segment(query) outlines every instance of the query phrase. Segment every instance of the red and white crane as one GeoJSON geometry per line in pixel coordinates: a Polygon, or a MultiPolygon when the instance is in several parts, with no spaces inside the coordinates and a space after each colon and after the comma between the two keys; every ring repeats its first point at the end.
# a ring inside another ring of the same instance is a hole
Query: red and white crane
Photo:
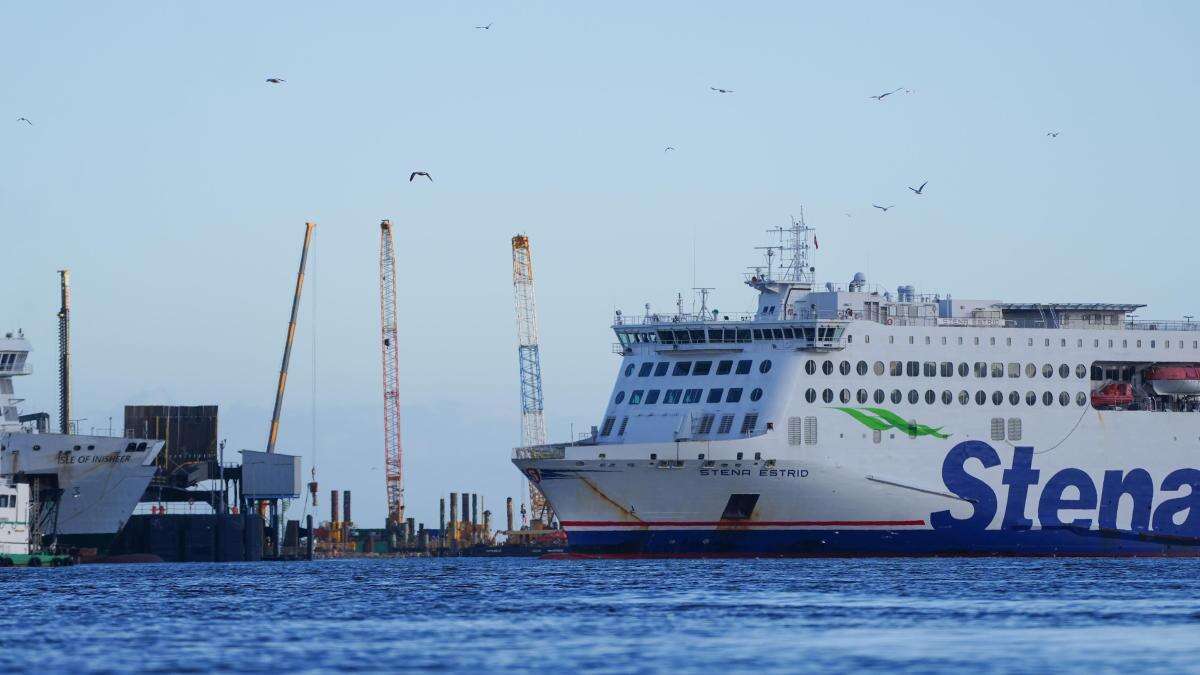
{"type": "Polygon", "coordinates": [[[395,262],[392,228],[389,220],[383,220],[380,225],[381,230],[380,247],[380,297],[382,333],[381,338],[382,371],[383,379],[385,473],[387,496],[387,528],[395,533],[404,521],[404,499],[402,465],[402,450],[400,434],[400,404],[399,389],[395,262]]]}

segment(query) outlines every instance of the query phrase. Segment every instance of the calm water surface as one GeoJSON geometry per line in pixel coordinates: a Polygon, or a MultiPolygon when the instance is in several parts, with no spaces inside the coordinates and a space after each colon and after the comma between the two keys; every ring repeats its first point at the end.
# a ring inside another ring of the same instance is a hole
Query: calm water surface
{"type": "Polygon", "coordinates": [[[1040,560],[548,561],[521,559],[413,559],[240,564],[126,565],[0,571],[4,611],[0,612],[0,671],[375,671],[414,669],[447,671],[532,670],[637,672],[660,671],[1010,671],[1200,672],[1200,560],[1040,560]]]}

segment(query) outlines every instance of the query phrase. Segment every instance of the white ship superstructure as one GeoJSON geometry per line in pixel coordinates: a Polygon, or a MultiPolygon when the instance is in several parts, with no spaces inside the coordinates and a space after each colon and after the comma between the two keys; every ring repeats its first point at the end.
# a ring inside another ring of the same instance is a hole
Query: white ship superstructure
{"type": "Polygon", "coordinates": [[[779,255],[746,279],[758,293],[757,309],[744,316],[707,310],[633,317],[618,313],[614,325],[621,362],[606,408],[592,439],[516,450],[513,460],[549,498],[575,553],[607,555],[974,555],[979,554],[1200,555],[1200,324],[1139,319],[1140,303],[1020,303],[919,294],[909,285],[885,293],[857,273],[848,284],[816,287],[809,261],[810,227],[795,221],[784,229],[779,255]]]}
{"type": "Polygon", "coordinates": [[[0,548],[0,552],[22,553],[26,551],[4,548],[22,546],[20,538],[26,536],[24,546],[51,547],[63,551],[76,547],[106,549],[130,515],[156,471],[155,460],[163,445],[163,441],[102,436],[45,433],[46,415],[20,416],[12,378],[30,374],[29,343],[19,332],[0,336],[0,548]]]}

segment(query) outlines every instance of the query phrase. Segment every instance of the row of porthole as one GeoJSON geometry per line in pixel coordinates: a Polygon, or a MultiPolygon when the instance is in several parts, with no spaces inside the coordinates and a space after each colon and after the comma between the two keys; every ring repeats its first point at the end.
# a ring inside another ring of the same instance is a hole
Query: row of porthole
{"type": "MultiPolygon", "coordinates": [[[[693,369],[693,361],[675,361],[672,369],[671,362],[658,362],[648,361],[642,363],[638,371],[638,377],[661,377],[667,375],[669,368],[671,376],[706,376],[712,371],[713,361],[695,361],[693,369]]],[[[726,375],[734,372],[734,361],[730,360],[717,361],[716,375],[726,375]]],[[[736,375],[750,374],[752,360],[737,360],[736,375]]],[[[759,373],[766,374],[771,370],[772,364],[771,360],[767,359],[759,363],[759,373]]],[[[626,378],[633,375],[636,363],[628,363],[623,371],[626,378]]]]}
{"type": "MultiPolygon", "coordinates": [[[[1007,363],[993,362],[976,362],[972,365],[963,361],[956,365],[952,362],[891,361],[886,364],[882,361],[877,361],[870,367],[866,361],[858,361],[853,370],[860,376],[866,376],[872,372],[877,376],[888,374],[892,376],[927,377],[954,377],[956,370],[959,377],[969,377],[973,372],[975,377],[1018,378],[1022,375],[1022,364],[1014,362],[1007,363]]],[[[1039,372],[1038,365],[1028,362],[1024,367],[1024,375],[1029,378],[1035,378],[1039,372]]],[[[850,361],[841,361],[837,368],[842,376],[850,376],[852,369],[850,361]]],[[[1089,374],[1085,364],[1077,364],[1074,369],[1075,378],[1084,379],[1089,374]]],[[[1060,364],[1057,370],[1059,376],[1064,379],[1071,377],[1072,369],[1068,364],[1060,364]]],[[[1053,378],[1056,368],[1047,362],[1040,369],[1044,378],[1053,378]]],[[[820,367],[823,375],[833,375],[834,361],[825,360],[820,367]]],[[[809,359],[805,365],[805,374],[816,375],[817,362],[809,359]]]]}
{"type": "MultiPolygon", "coordinates": [[[[860,404],[866,404],[872,400],[877,404],[882,404],[889,400],[894,404],[900,404],[906,401],[910,404],[919,404],[923,399],[926,404],[936,404],[939,398],[938,393],[933,390],[926,390],[923,396],[917,389],[909,390],[906,396],[900,389],[894,389],[887,395],[883,389],[876,389],[872,397],[867,389],[859,389],[853,394],[850,389],[843,388],[836,395],[837,401],[846,404],[856,401],[860,404]]],[[[980,390],[975,392],[974,399],[977,405],[986,405],[989,400],[996,406],[1004,404],[1006,397],[1003,391],[995,391],[989,396],[987,392],[980,390]]],[[[945,405],[952,405],[956,397],[950,390],[943,390],[940,395],[941,402],[945,405]]],[[[1007,394],[1007,402],[1012,406],[1020,405],[1022,398],[1020,392],[1012,391],[1007,394]]],[[[827,388],[822,391],[820,395],[822,402],[833,403],[835,398],[835,390],[827,388]]],[[[963,390],[957,394],[957,401],[962,405],[968,405],[973,398],[970,392],[963,390]]],[[[1054,392],[1044,391],[1040,397],[1044,406],[1052,406],[1055,401],[1054,392]]],[[[1058,394],[1057,399],[1061,406],[1069,406],[1072,400],[1070,392],[1063,391],[1058,394]]],[[[1038,392],[1028,391],[1024,397],[1025,403],[1030,406],[1036,405],[1039,399],[1038,392]]],[[[1081,407],[1087,404],[1087,393],[1078,391],[1074,398],[1076,405],[1081,407]]],[[[815,403],[818,395],[817,389],[809,388],[805,393],[805,398],[808,403],[815,403]]]]}
{"type": "MultiPolygon", "coordinates": [[[[693,389],[666,389],[662,404],[672,404],[681,403],[688,404],[700,402],[704,391],[701,387],[693,389]]],[[[711,388],[704,402],[711,403],[721,403],[724,396],[726,403],[735,403],[740,402],[743,388],[730,388],[726,396],[724,388],[711,388]]],[[[629,405],[636,405],[640,404],[651,405],[658,403],[661,390],[653,389],[646,391],[638,389],[631,392],[629,398],[629,405]]],[[[763,388],[754,388],[750,393],[749,397],[752,402],[757,402],[763,397],[763,388]]],[[[614,404],[619,405],[625,401],[626,395],[625,391],[619,391],[614,398],[614,404]]]]}

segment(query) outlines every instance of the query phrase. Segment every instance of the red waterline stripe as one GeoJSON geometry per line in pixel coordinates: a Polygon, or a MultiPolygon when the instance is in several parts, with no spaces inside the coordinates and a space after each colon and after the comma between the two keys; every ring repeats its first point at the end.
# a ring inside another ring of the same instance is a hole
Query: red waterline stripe
{"type": "Polygon", "coordinates": [[[562,521],[563,527],[625,527],[630,528],[672,526],[683,527],[708,526],[759,527],[808,526],[810,527],[829,526],[859,527],[924,526],[926,521],[919,520],[838,521],[750,521],[722,520],[720,521],[641,521],[637,522],[623,521],[562,521]]]}

